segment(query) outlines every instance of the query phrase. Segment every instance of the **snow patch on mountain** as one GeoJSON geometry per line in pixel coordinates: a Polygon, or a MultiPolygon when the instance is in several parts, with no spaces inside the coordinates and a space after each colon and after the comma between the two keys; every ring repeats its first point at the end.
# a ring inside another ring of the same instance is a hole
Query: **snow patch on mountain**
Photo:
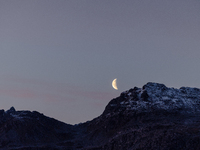
{"type": "MultiPolygon", "coordinates": [[[[0,116],[2,113],[2,116],[4,116],[8,118],[10,118],[10,117],[14,119],[14,120],[18,120],[23,121],[28,119],[32,120],[30,119],[35,119],[39,120],[38,115],[39,113],[35,111],[32,112],[27,110],[25,111],[16,111],[14,107],[12,107],[6,111],[2,110],[1,111],[0,116]]],[[[41,115],[43,115],[42,113],[41,115]]]]}
{"type": "MultiPolygon", "coordinates": [[[[122,92],[120,98],[121,96],[123,100],[120,103],[120,107],[125,108],[127,109],[125,110],[137,110],[150,111],[160,109],[170,111],[168,110],[177,111],[182,110],[190,112],[193,112],[200,111],[200,89],[196,88],[185,87],[181,87],[180,89],[173,88],[169,88],[162,84],[149,82],[141,88],[136,87],[127,91],[122,92]]],[[[116,105],[112,104],[109,106],[116,107],[114,106],[116,105]]]]}

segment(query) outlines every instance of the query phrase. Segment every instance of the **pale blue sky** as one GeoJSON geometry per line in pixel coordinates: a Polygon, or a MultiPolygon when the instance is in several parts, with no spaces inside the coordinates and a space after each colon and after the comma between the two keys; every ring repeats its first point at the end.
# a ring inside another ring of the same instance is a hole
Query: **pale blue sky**
{"type": "Polygon", "coordinates": [[[82,122],[92,119],[100,115],[109,101],[113,98],[119,96],[122,91],[127,90],[135,86],[140,87],[148,82],[156,82],[163,83],[170,87],[178,87],[185,86],[200,87],[200,82],[199,78],[200,72],[200,25],[200,1],[196,0],[106,0],[19,0],[0,0],[0,92],[0,109],[9,109],[12,105],[18,110],[36,110],[46,115],[71,124],[82,122]],[[112,88],[111,83],[114,78],[118,78],[118,92],[112,88]]]}

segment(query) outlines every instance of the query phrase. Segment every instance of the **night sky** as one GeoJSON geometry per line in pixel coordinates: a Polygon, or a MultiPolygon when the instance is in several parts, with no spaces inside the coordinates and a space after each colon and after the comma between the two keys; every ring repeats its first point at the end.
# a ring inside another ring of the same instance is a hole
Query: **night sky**
{"type": "Polygon", "coordinates": [[[100,115],[110,100],[120,95],[120,93],[136,86],[140,87],[149,82],[156,82],[165,84],[166,86],[178,88],[185,86],[200,88],[200,1],[196,0],[0,0],[0,109],[9,109],[12,105],[18,110],[36,110],[46,115],[67,123],[74,124],[90,120],[100,115]],[[117,78],[118,90],[114,90],[111,85],[113,79],[117,78]]]}

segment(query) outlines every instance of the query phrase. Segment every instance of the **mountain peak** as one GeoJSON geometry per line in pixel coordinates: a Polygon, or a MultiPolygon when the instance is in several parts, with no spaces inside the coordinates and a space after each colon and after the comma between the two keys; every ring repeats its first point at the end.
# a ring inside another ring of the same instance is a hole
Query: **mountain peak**
{"type": "Polygon", "coordinates": [[[200,111],[200,89],[194,88],[185,87],[181,87],[180,89],[166,87],[164,84],[149,82],[142,87],[143,88],[134,87],[134,88],[127,91],[122,92],[120,96],[115,99],[114,99],[109,103],[104,112],[104,114],[110,112],[115,111],[124,111],[145,112],[149,112],[153,111],[162,110],[170,112],[176,112],[178,111],[190,113],[200,111]]]}
{"type": "Polygon", "coordinates": [[[14,107],[13,106],[8,110],[5,112],[9,114],[10,113],[12,113],[16,111],[14,107]]]}
{"type": "Polygon", "coordinates": [[[164,84],[151,82],[149,82],[143,86],[142,89],[155,90],[166,90],[167,88],[164,84]]]}

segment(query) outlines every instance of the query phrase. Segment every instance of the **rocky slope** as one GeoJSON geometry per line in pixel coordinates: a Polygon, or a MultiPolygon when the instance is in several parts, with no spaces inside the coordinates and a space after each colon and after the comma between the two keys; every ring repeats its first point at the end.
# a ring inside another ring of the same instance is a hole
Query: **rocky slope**
{"type": "Polygon", "coordinates": [[[1,110],[0,113],[0,149],[69,149],[98,150],[179,150],[200,150],[200,89],[194,88],[182,87],[179,89],[169,88],[162,84],[154,83],[148,83],[141,88],[136,87],[122,93],[119,97],[112,99],[106,107],[102,115],[90,121],[80,124],[74,126],[66,124],[45,116],[37,112],[23,111],[17,111],[13,108],[7,111],[1,110]]]}
{"type": "Polygon", "coordinates": [[[34,148],[39,148],[37,147],[44,148],[44,149],[49,147],[54,148],[63,148],[63,146],[66,142],[70,147],[70,142],[73,138],[74,134],[75,133],[72,125],[69,125],[56,120],[52,118],[47,117],[35,111],[32,112],[28,111],[15,111],[14,107],[11,107],[10,110],[6,111],[2,110],[0,112],[0,149],[27,149],[31,147],[34,148]]]}
{"type": "Polygon", "coordinates": [[[168,88],[164,84],[148,83],[141,88],[134,88],[124,92],[118,97],[110,101],[102,115],[87,124],[87,131],[86,135],[88,142],[86,145],[87,149],[123,150],[125,149],[136,150],[167,150],[200,149],[200,90],[196,88],[181,87],[180,89],[168,88]]]}

